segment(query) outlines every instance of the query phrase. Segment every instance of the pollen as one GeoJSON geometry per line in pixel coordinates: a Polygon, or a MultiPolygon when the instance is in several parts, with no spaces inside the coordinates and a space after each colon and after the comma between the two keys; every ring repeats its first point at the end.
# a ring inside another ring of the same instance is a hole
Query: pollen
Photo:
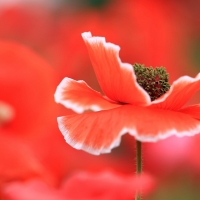
{"type": "Polygon", "coordinates": [[[158,67],[154,68],[150,67],[146,67],[143,65],[136,63],[133,66],[136,76],[138,84],[148,93],[151,99],[151,101],[153,101],[161,96],[165,93],[170,89],[170,84],[168,83],[169,77],[169,75],[164,67],[158,67]]]}

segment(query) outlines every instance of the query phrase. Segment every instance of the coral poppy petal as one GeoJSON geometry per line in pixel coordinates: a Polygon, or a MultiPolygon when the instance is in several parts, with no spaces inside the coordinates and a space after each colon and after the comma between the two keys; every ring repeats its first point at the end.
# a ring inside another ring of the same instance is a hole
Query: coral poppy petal
{"type": "Polygon", "coordinates": [[[200,121],[195,119],[188,115],[181,112],[177,112],[168,110],[164,110],[155,108],[141,107],[130,105],[125,105],[120,107],[108,110],[91,113],[77,114],[64,117],[59,117],[58,120],[59,128],[64,136],[66,141],[72,146],[77,149],[82,149],[90,153],[97,155],[101,153],[106,153],[110,152],[112,148],[118,146],[120,142],[122,135],[128,132],[139,140],[142,141],[148,141],[150,142],[165,138],[172,135],[183,136],[190,136],[196,134],[200,132],[200,121]]]}
{"type": "Polygon", "coordinates": [[[198,105],[194,105],[186,107],[180,110],[179,111],[183,113],[188,114],[194,118],[200,120],[200,104],[196,104],[198,105]]]}
{"type": "Polygon", "coordinates": [[[177,110],[181,109],[195,93],[199,90],[200,90],[200,73],[194,78],[192,78],[188,76],[184,76],[175,81],[172,85],[169,91],[164,95],[158,99],[152,102],[152,103],[151,107],[155,107],[164,109],[177,110]]]}
{"type": "Polygon", "coordinates": [[[91,32],[87,32],[82,34],[84,40],[88,50],[93,67],[98,80],[101,87],[104,93],[111,99],[115,101],[120,102],[128,103],[136,105],[146,105],[150,104],[150,98],[146,91],[141,87],[139,85],[136,81],[136,77],[133,71],[133,65],[126,63],[122,63],[119,57],[119,53],[120,47],[116,45],[110,43],[106,43],[105,38],[101,37],[92,37],[91,32]]]}
{"type": "Polygon", "coordinates": [[[64,78],[57,88],[55,95],[55,101],[62,104],[66,107],[74,110],[75,112],[80,113],[90,109],[94,111],[104,110],[114,108],[120,106],[119,104],[110,101],[105,98],[98,92],[97,92],[91,88],[83,81],[76,81],[72,79],[68,78],[64,78]]]}

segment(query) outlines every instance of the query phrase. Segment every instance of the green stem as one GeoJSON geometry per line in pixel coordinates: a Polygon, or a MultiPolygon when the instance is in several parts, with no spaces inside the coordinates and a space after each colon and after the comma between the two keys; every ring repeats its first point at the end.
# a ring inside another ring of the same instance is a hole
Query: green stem
{"type": "Polygon", "coordinates": [[[137,175],[140,175],[142,172],[142,143],[140,141],[136,140],[136,171],[137,175]]]}
{"type": "MultiPolygon", "coordinates": [[[[140,175],[142,172],[142,143],[140,141],[136,140],[136,172],[137,176],[141,176],[140,175]]],[[[135,200],[139,200],[143,199],[141,197],[141,191],[137,191],[135,198],[135,200]]]]}

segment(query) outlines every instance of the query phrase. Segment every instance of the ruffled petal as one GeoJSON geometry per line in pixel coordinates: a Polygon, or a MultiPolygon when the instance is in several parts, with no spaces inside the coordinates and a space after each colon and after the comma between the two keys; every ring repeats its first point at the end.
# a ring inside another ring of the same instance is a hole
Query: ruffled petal
{"type": "Polygon", "coordinates": [[[179,111],[183,113],[188,114],[194,118],[200,120],[200,104],[196,104],[198,105],[194,105],[183,108],[179,110],[179,111]]]}
{"type": "Polygon", "coordinates": [[[192,78],[188,76],[184,76],[175,81],[172,85],[170,89],[166,94],[154,101],[152,103],[151,107],[155,107],[164,109],[177,110],[178,110],[183,107],[194,94],[199,90],[200,90],[200,73],[194,78],[192,78]]]}
{"type": "Polygon", "coordinates": [[[90,109],[96,111],[109,109],[114,108],[120,106],[120,105],[114,102],[110,101],[105,98],[98,92],[97,92],[91,88],[83,81],[76,81],[72,79],[68,78],[64,78],[57,88],[55,95],[55,102],[60,103],[66,107],[74,110],[75,112],[80,113],[90,109]]]}
{"type": "Polygon", "coordinates": [[[104,93],[111,99],[115,101],[137,105],[146,105],[150,104],[150,98],[146,91],[142,89],[136,81],[136,77],[133,71],[132,65],[127,63],[122,63],[119,57],[119,53],[120,47],[116,45],[110,43],[106,43],[105,38],[101,37],[92,37],[91,32],[87,32],[82,34],[82,36],[88,49],[91,61],[96,75],[100,85],[104,93]]]}
{"type": "Polygon", "coordinates": [[[92,154],[106,153],[110,152],[112,148],[118,146],[120,142],[122,135],[128,132],[139,140],[142,141],[156,141],[167,137],[174,134],[178,136],[192,135],[196,134],[200,132],[200,121],[195,119],[188,115],[184,113],[145,107],[138,107],[130,105],[125,105],[120,107],[109,110],[101,111],[93,113],[88,113],[71,115],[64,117],[59,117],[58,120],[59,128],[64,136],[66,141],[72,146],[77,149],[82,149],[92,154]]]}

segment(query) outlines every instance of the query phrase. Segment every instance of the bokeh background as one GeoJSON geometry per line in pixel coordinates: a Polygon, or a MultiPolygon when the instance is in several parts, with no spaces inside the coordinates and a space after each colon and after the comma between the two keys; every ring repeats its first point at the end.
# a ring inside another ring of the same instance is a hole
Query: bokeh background
{"type": "MultiPolygon", "coordinates": [[[[57,86],[65,76],[78,80],[85,80],[92,88],[101,91],[90,62],[87,50],[81,37],[82,32],[91,31],[94,36],[105,36],[106,40],[120,46],[120,56],[122,61],[134,64],[135,62],[155,67],[164,66],[170,75],[170,83],[184,75],[195,77],[200,70],[200,0],[180,0],[174,1],[154,0],[150,1],[146,0],[0,0],[0,6],[0,199],[9,200],[21,200],[23,192],[26,200],[37,194],[33,199],[42,200],[54,198],[58,200],[62,199],[59,193],[62,183],[78,173],[93,173],[98,175],[106,171],[122,177],[132,177],[135,173],[135,139],[128,135],[123,136],[121,144],[109,154],[94,156],[79,150],[75,150],[66,143],[58,129],[56,120],[57,116],[71,114],[74,112],[54,103],[54,94],[57,86]]],[[[172,137],[156,143],[143,143],[143,170],[151,176],[153,180],[145,193],[145,199],[152,200],[200,200],[200,136],[179,138],[172,137]]],[[[188,104],[199,103],[200,93],[198,92],[188,104]]],[[[75,192],[81,188],[70,189],[75,192]]]]}

